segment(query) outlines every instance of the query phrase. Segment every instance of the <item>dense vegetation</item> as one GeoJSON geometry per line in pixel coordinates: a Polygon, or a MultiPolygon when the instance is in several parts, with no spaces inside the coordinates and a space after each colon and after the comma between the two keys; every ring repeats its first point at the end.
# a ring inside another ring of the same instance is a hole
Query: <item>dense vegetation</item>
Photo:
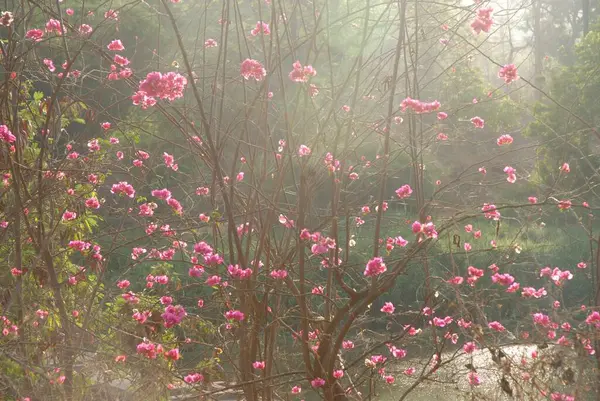
{"type": "Polygon", "coordinates": [[[7,1],[1,14],[0,147],[0,323],[0,400],[125,400],[212,399],[231,392],[247,400],[292,400],[407,399],[434,383],[455,389],[466,399],[600,400],[600,238],[594,212],[600,208],[598,97],[600,93],[600,6],[596,0],[419,1],[403,0],[264,0],[38,1],[7,1]],[[514,345],[525,351],[511,355],[514,345]]]}

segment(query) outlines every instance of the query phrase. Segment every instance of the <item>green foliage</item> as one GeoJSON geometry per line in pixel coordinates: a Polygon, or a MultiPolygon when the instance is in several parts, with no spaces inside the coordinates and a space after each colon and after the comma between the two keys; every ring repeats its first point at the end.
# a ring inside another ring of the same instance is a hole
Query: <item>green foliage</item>
{"type": "Polygon", "coordinates": [[[593,185],[599,181],[596,170],[600,158],[593,145],[596,141],[597,131],[593,128],[596,124],[600,110],[600,104],[597,100],[597,95],[600,91],[600,75],[596,72],[600,61],[600,26],[596,26],[576,47],[576,61],[572,66],[557,67],[550,71],[551,83],[549,94],[554,101],[546,100],[536,105],[534,113],[535,121],[529,124],[525,134],[537,140],[540,145],[537,149],[538,157],[535,178],[541,183],[550,186],[555,184],[559,176],[559,167],[565,162],[570,164],[572,172],[568,183],[561,183],[562,188],[567,189],[575,188],[586,183],[593,185]]]}

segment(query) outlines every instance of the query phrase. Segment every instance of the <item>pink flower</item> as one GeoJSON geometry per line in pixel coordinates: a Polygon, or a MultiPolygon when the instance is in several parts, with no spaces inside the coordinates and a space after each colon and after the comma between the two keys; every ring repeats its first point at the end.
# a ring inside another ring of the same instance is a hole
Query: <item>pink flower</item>
{"type": "Polygon", "coordinates": [[[254,361],[252,365],[254,369],[260,370],[264,370],[265,368],[265,362],[263,361],[254,361]]]}
{"type": "Polygon", "coordinates": [[[570,171],[570,167],[568,163],[563,163],[563,164],[560,169],[562,172],[569,173],[570,171]]]}
{"type": "Polygon", "coordinates": [[[278,280],[282,280],[286,278],[288,274],[286,270],[273,270],[272,272],[271,270],[270,276],[274,279],[278,280]]]}
{"type": "Polygon", "coordinates": [[[452,317],[448,316],[447,316],[444,318],[434,317],[432,321],[433,325],[441,328],[445,327],[453,322],[453,321],[452,317]]]}
{"type": "Polygon", "coordinates": [[[538,202],[538,201],[537,197],[531,196],[529,198],[528,196],[528,201],[530,204],[534,204],[538,202]]]}
{"type": "Polygon", "coordinates": [[[178,165],[174,163],[174,157],[171,155],[165,152],[163,154],[163,160],[166,166],[170,168],[174,171],[177,171],[178,169],[178,165]]]}
{"type": "Polygon", "coordinates": [[[505,134],[497,138],[497,145],[500,146],[505,145],[509,145],[513,143],[513,139],[511,135],[505,134]]]}
{"type": "Polygon", "coordinates": [[[54,65],[52,60],[50,59],[45,58],[44,60],[43,58],[43,64],[47,67],[50,72],[54,72],[56,69],[54,65]]]}
{"type": "Polygon", "coordinates": [[[245,319],[245,315],[240,311],[236,310],[230,310],[225,313],[225,318],[229,320],[243,321],[245,319]]]}
{"type": "Polygon", "coordinates": [[[122,66],[126,66],[130,64],[130,61],[125,57],[119,55],[115,55],[113,59],[114,63],[122,66]]]}
{"type": "Polygon", "coordinates": [[[385,376],[384,378],[387,384],[393,384],[395,382],[395,378],[393,376],[389,375],[385,376]]]}
{"type": "Polygon", "coordinates": [[[110,42],[107,48],[112,51],[123,51],[125,48],[122,43],[121,40],[117,39],[110,42]]]}
{"type": "Polygon", "coordinates": [[[105,12],[104,17],[106,19],[115,20],[113,21],[118,21],[118,16],[119,12],[111,9],[105,12]]]}
{"type": "Polygon", "coordinates": [[[493,321],[488,323],[488,327],[493,330],[498,332],[502,332],[506,330],[504,326],[500,323],[496,321],[493,321]]]}
{"type": "Polygon", "coordinates": [[[505,83],[508,84],[519,79],[519,76],[517,72],[517,67],[513,64],[507,64],[509,65],[505,65],[499,70],[498,75],[498,77],[504,79],[505,83]]]}
{"type": "Polygon", "coordinates": [[[394,358],[399,359],[405,358],[407,354],[407,352],[406,350],[401,348],[396,348],[398,347],[391,345],[393,346],[388,345],[389,350],[392,355],[394,358]]]}
{"type": "Polygon", "coordinates": [[[469,384],[472,386],[477,386],[481,384],[481,380],[476,372],[470,371],[467,376],[469,384]]]}
{"type": "Polygon", "coordinates": [[[258,21],[255,28],[251,30],[251,34],[252,36],[256,36],[260,34],[261,33],[264,35],[270,35],[271,32],[268,24],[264,22],[260,21],[258,21]]]}
{"type": "Polygon", "coordinates": [[[381,312],[383,312],[387,314],[393,314],[395,310],[395,309],[394,305],[390,302],[385,302],[382,308],[381,307],[381,312]]]}
{"type": "Polygon", "coordinates": [[[437,115],[437,119],[440,120],[445,120],[448,116],[448,114],[444,112],[438,112],[437,115]]]}
{"type": "Polygon", "coordinates": [[[468,354],[470,354],[478,349],[475,343],[473,342],[468,342],[463,345],[463,351],[468,354]]]}
{"type": "Polygon", "coordinates": [[[16,138],[8,128],[6,125],[0,125],[0,140],[2,140],[9,143],[14,143],[16,140],[16,138]]]}
{"type": "Polygon", "coordinates": [[[566,210],[571,208],[572,204],[570,200],[563,200],[558,202],[558,208],[562,211],[566,210]]]}
{"type": "Polygon", "coordinates": [[[93,197],[89,197],[91,198],[86,199],[85,204],[86,207],[92,209],[96,209],[100,208],[100,204],[97,198],[93,197]]]}
{"type": "Polygon", "coordinates": [[[547,295],[547,292],[543,287],[537,290],[535,288],[531,287],[524,287],[521,294],[523,298],[534,298],[538,299],[543,297],[547,295]]]}
{"type": "Polygon", "coordinates": [[[367,264],[364,272],[364,276],[371,277],[377,276],[386,272],[387,270],[385,263],[383,262],[383,258],[379,257],[373,257],[367,264]]]}
{"type": "Polygon", "coordinates": [[[308,146],[304,145],[300,145],[298,152],[298,155],[301,157],[308,156],[311,154],[311,150],[308,146]]]}
{"type": "Polygon", "coordinates": [[[481,118],[477,116],[470,119],[471,123],[477,128],[484,128],[484,120],[481,118]]]}
{"type": "Polygon", "coordinates": [[[506,292],[509,293],[513,293],[519,290],[520,286],[521,285],[517,282],[514,283],[513,283],[507,288],[506,292]]]}
{"type": "Polygon", "coordinates": [[[122,181],[124,182],[120,182],[117,184],[113,184],[111,189],[111,193],[116,194],[124,194],[128,196],[130,198],[134,198],[135,194],[135,190],[134,189],[131,185],[126,182],[122,181]]]}
{"type": "Polygon", "coordinates": [[[587,264],[584,262],[579,262],[577,265],[577,266],[579,269],[583,269],[587,268],[587,264]]]}
{"type": "Polygon", "coordinates": [[[247,59],[242,62],[240,69],[240,74],[247,80],[253,77],[257,81],[262,81],[266,75],[266,71],[262,64],[256,60],[251,59],[247,59]]]}
{"type": "Polygon", "coordinates": [[[149,359],[156,359],[157,353],[157,348],[154,344],[146,342],[141,342],[143,343],[138,344],[136,348],[137,348],[137,353],[142,355],[149,359]]]}
{"type": "Polygon", "coordinates": [[[101,125],[102,129],[106,131],[110,129],[111,127],[111,123],[109,122],[105,122],[101,123],[101,125]]]}
{"type": "Polygon", "coordinates": [[[174,306],[169,304],[165,309],[164,313],[160,316],[163,318],[165,327],[169,328],[174,326],[180,324],[183,319],[187,314],[183,306],[179,305],[174,306]]]}
{"type": "Polygon", "coordinates": [[[339,379],[343,377],[344,375],[344,371],[342,370],[336,370],[333,372],[333,376],[335,379],[339,379]]]}
{"type": "Polygon", "coordinates": [[[314,388],[319,388],[324,386],[326,382],[325,381],[323,378],[318,377],[311,380],[311,386],[314,388]]]}
{"type": "Polygon", "coordinates": [[[213,48],[218,46],[217,41],[211,38],[208,39],[207,38],[204,44],[205,48],[213,48]]]}
{"type": "Polygon", "coordinates": [[[40,29],[32,29],[27,31],[25,37],[34,41],[34,42],[38,42],[42,40],[43,35],[43,31],[40,29]]]}
{"type": "Polygon", "coordinates": [[[535,324],[539,325],[543,327],[549,327],[552,325],[552,321],[551,321],[549,316],[542,313],[536,313],[532,316],[535,324]]]}
{"type": "Polygon", "coordinates": [[[455,276],[447,281],[449,284],[458,285],[462,284],[464,282],[464,278],[461,276],[455,276]]]}
{"type": "Polygon", "coordinates": [[[239,172],[236,177],[236,181],[239,182],[243,181],[244,177],[244,172],[239,172]]]}
{"type": "Polygon", "coordinates": [[[444,133],[438,133],[437,138],[437,140],[441,141],[445,141],[448,140],[448,136],[444,133]]]}
{"type": "Polygon", "coordinates": [[[77,214],[76,212],[68,211],[68,210],[63,213],[62,218],[63,221],[69,221],[73,220],[77,218],[77,214]]]}
{"type": "Polygon", "coordinates": [[[189,384],[193,384],[198,382],[202,382],[204,381],[204,377],[202,374],[198,373],[192,373],[194,374],[189,374],[184,377],[184,381],[189,384]]]}
{"type": "Polygon", "coordinates": [[[221,277],[216,275],[215,275],[208,278],[205,283],[206,284],[211,287],[216,286],[221,282],[221,277]]]}
{"type": "Polygon", "coordinates": [[[302,392],[300,391],[302,391],[300,386],[294,386],[291,390],[292,394],[298,394],[302,392]]]}
{"type": "Polygon", "coordinates": [[[497,283],[504,286],[508,286],[510,285],[515,281],[514,277],[507,273],[501,274],[495,273],[491,278],[494,283],[497,283]]]}
{"type": "Polygon", "coordinates": [[[396,195],[401,199],[404,199],[408,197],[412,194],[413,191],[410,185],[406,184],[404,185],[403,185],[395,191],[396,195]]]}
{"type": "Polygon", "coordinates": [[[129,287],[130,286],[130,282],[127,280],[122,280],[117,283],[117,287],[121,289],[125,289],[129,287]]]}
{"type": "Polygon", "coordinates": [[[167,100],[172,101],[183,96],[183,92],[187,84],[187,79],[183,76],[174,72],[170,72],[163,74],[159,72],[151,72],[147,74],[146,79],[140,82],[138,90],[146,96],[153,98],[167,99],[167,100]]]}
{"type": "Polygon", "coordinates": [[[477,15],[474,21],[471,23],[471,27],[477,35],[482,32],[482,31],[488,33],[491,28],[493,21],[491,15],[493,8],[481,8],[477,10],[477,15]]]}
{"type": "Polygon", "coordinates": [[[54,19],[50,19],[45,25],[45,29],[47,33],[51,33],[53,32],[57,34],[58,35],[62,35],[63,33],[63,29],[62,25],[60,21],[54,19]]]}
{"type": "Polygon", "coordinates": [[[168,360],[175,360],[175,361],[180,359],[180,355],[179,350],[178,348],[174,348],[164,353],[165,358],[168,360]]]}
{"type": "Polygon", "coordinates": [[[471,247],[470,243],[465,242],[463,247],[466,252],[468,252],[472,249],[472,245],[471,247]]]}
{"type": "Polygon", "coordinates": [[[354,343],[352,341],[348,340],[344,340],[342,344],[342,348],[345,349],[353,349],[354,347],[354,343]]]}
{"type": "Polygon", "coordinates": [[[200,187],[196,189],[196,195],[201,196],[206,196],[210,193],[210,189],[206,187],[200,187]]]}
{"type": "Polygon", "coordinates": [[[312,77],[316,76],[317,72],[311,65],[303,66],[299,61],[293,62],[293,70],[289,74],[289,78],[294,82],[303,83],[307,82],[312,77]]]}
{"type": "Polygon", "coordinates": [[[513,167],[509,166],[504,167],[504,171],[507,175],[507,180],[509,183],[513,183],[516,182],[516,171],[513,167]]]}
{"type": "Polygon", "coordinates": [[[412,367],[405,369],[403,373],[408,376],[412,376],[416,371],[416,368],[412,367]]]}
{"type": "Polygon", "coordinates": [[[425,102],[407,97],[401,103],[401,109],[403,113],[408,109],[413,110],[416,114],[429,113],[435,111],[441,106],[440,102],[436,100],[432,102],[425,102]]]}

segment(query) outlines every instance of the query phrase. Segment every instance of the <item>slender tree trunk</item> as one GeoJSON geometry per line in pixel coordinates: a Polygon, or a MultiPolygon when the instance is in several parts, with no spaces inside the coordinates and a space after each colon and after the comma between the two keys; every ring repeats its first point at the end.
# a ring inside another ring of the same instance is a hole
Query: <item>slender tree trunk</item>
{"type": "Polygon", "coordinates": [[[589,18],[590,8],[590,0],[582,0],[582,8],[583,30],[583,36],[585,37],[589,31],[589,24],[590,16],[589,18]]]}
{"type": "MultiPolygon", "coordinates": [[[[534,81],[537,87],[541,89],[544,81],[542,74],[542,69],[543,57],[541,45],[541,0],[535,0],[533,5],[534,31],[534,52],[535,56],[534,63],[534,68],[535,76],[534,81]]],[[[535,100],[540,102],[541,98],[541,94],[539,91],[535,91],[535,100]]]]}

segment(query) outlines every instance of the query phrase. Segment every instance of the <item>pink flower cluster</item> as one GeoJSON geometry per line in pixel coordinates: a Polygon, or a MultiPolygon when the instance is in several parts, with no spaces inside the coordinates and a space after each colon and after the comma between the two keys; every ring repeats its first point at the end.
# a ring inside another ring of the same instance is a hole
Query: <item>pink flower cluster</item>
{"type": "Polygon", "coordinates": [[[412,194],[413,191],[410,185],[406,184],[404,185],[403,185],[395,191],[396,195],[401,199],[404,199],[408,197],[412,194]]]}
{"type": "Polygon", "coordinates": [[[294,82],[303,83],[307,82],[312,77],[316,76],[317,72],[311,65],[302,66],[302,65],[299,61],[293,62],[293,70],[289,74],[289,78],[294,82]]]}
{"type": "Polygon", "coordinates": [[[253,272],[251,268],[241,269],[237,264],[235,265],[229,265],[227,269],[229,274],[232,278],[239,279],[241,280],[248,279],[252,276],[252,272],[253,272]]]}
{"type": "Polygon", "coordinates": [[[148,342],[143,342],[139,344],[138,344],[136,348],[137,349],[137,353],[142,355],[149,359],[156,359],[158,353],[162,353],[163,349],[161,345],[158,345],[158,348],[155,344],[148,342]]]}
{"type": "Polygon", "coordinates": [[[519,79],[519,76],[517,71],[517,67],[513,64],[507,64],[509,65],[505,65],[500,69],[498,73],[498,77],[504,79],[505,83],[508,84],[519,79]]]}
{"type": "Polygon", "coordinates": [[[129,197],[130,198],[134,198],[135,194],[135,190],[132,185],[128,184],[128,183],[124,181],[116,184],[113,184],[111,189],[111,193],[116,194],[123,194],[129,197]]]}
{"type": "Polygon", "coordinates": [[[379,257],[375,257],[367,262],[366,267],[364,272],[364,276],[371,277],[377,276],[386,272],[387,270],[386,266],[383,260],[383,258],[379,257]]]}
{"type": "Polygon", "coordinates": [[[187,84],[187,79],[183,76],[175,72],[169,72],[165,74],[158,72],[151,72],[147,74],[146,79],[140,82],[138,90],[132,97],[133,105],[141,105],[143,109],[153,106],[156,102],[156,98],[172,101],[183,96],[183,92],[187,84]]]}
{"type": "Polygon", "coordinates": [[[504,286],[509,286],[514,283],[515,280],[514,277],[507,273],[502,274],[496,273],[495,274],[491,276],[492,282],[497,283],[504,286]]]}
{"type": "Polygon", "coordinates": [[[16,138],[8,128],[6,125],[0,125],[0,139],[6,142],[10,143],[14,143],[16,140],[16,138]]]}
{"type": "Polygon", "coordinates": [[[240,74],[247,80],[253,77],[257,81],[262,81],[266,75],[266,71],[262,64],[258,61],[253,59],[245,59],[242,63],[240,69],[240,74]]]}
{"type": "Polygon", "coordinates": [[[486,203],[482,206],[482,212],[484,212],[484,216],[488,219],[499,220],[501,216],[497,209],[495,205],[486,203]]]}
{"type": "Polygon", "coordinates": [[[573,278],[573,274],[567,270],[563,271],[556,267],[552,270],[550,267],[546,267],[540,270],[540,277],[549,277],[553,281],[555,285],[559,286],[562,285],[565,280],[570,280],[573,278]]]}
{"type": "Polygon", "coordinates": [[[300,235],[300,240],[309,240],[314,243],[311,247],[311,251],[313,255],[317,255],[326,253],[330,250],[335,249],[336,245],[335,240],[331,238],[322,236],[320,232],[311,233],[306,229],[302,229],[300,235]]]}
{"type": "Polygon", "coordinates": [[[260,21],[258,21],[255,28],[251,30],[251,34],[252,36],[256,36],[260,34],[261,33],[264,35],[270,35],[271,32],[268,24],[264,22],[260,21]]]}
{"type": "Polygon", "coordinates": [[[480,129],[484,128],[485,123],[483,119],[477,116],[470,119],[471,123],[477,128],[481,128],[480,129]]]}
{"type": "Polygon", "coordinates": [[[225,318],[229,320],[243,321],[245,318],[245,314],[238,310],[230,310],[225,313],[225,318]]]}
{"type": "Polygon", "coordinates": [[[493,21],[491,15],[493,8],[481,8],[477,10],[477,15],[474,21],[471,23],[471,27],[477,35],[482,32],[482,31],[488,33],[491,28],[493,21]]]}
{"type": "Polygon", "coordinates": [[[538,299],[543,297],[547,295],[547,291],[543,287],[537,290],[535,288],[531,287],[524,287],[521,294],[523,298],[534,298],[538,299]]]}
{"type": "Polygon", "coordinates": [[[408,109],[412,110],[418,114],[426,113],[430,113],[438,110],[441,106],[440,102],[436,100],[432,102],[425,102],[407,97],[401,103],[401,109],[403,113],[408,109]]]}
{"type": "Polygon", "coordinates": [[[497,145],[500,146],[505,145],[509,145],[513,143],[513,139],[511,135],[505,134],[497,138],[497,145]]]}
{"type": "Polygon", "coordinates": [[[417,221],[415,221],[412,225],[412,231],[414,234],[418,234],[422,233],[428,238],[433,238],[433,239],[437,238],[438,234],[434,225],[432,222],[428,222],[424,224],[417,221]]]}
{"type": "Polygon", "coordinates": [[[205,381],[204,380],[204,376],[202,374],[198,373],[191,373],[193,374],[189,374],[184,377],[184,381],[188,384],[192,384],[205,381]]]}
{"type": "Polygon", "coordinates": [[[174,326],[180,324],[183,319],[187,314],[183,306],[179,305],[174,306],[169,304],[165,309],[164,313],[160,316],[163,318],[165,327],[169,328],[174,326]]]}

